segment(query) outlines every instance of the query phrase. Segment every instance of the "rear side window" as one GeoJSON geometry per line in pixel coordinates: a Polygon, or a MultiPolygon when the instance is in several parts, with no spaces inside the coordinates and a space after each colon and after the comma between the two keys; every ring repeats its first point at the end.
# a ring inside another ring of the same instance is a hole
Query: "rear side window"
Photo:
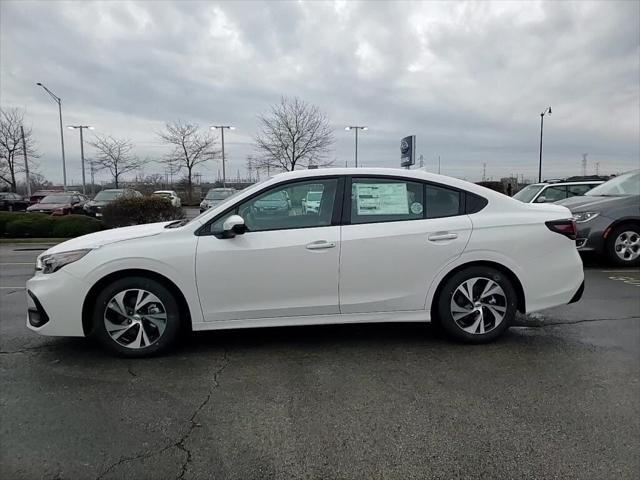
{"type": "Polygon", "coordinates": [[[488,204],[488,200],[478,195],[472,193],[466,192],[466,196],[465,207],[466,205],[465,214],[472,214],[476,213],[480,211],[488,204]]]}
{"type": "Polygon", "coordinates": [[[351,224],[357,224],[424,219],[424,189],[422,183],[399,179],[363,178],[354,178],[352,182],[351,197],[351,224]]]}
{"type": "Polygon", "coordinates": [[[426,218],[438,218],[459,215],[460,213],[460,200],[461,194],[459,191],[443,187],[431,185],[426,185],[426,197],[425,201],[426,205],[426,218]]]}

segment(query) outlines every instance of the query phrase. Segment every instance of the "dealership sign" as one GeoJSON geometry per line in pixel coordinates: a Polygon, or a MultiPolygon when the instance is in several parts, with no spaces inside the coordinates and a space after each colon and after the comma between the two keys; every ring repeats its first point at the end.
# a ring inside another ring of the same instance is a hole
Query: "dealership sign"
{"type": "Polygon", "coordinates": [[[415,159],[416,139],[415,135],[404,137],[401,141],[400,151],[401,153],[401,167],[408,167],[415,164],[415,159]]]}

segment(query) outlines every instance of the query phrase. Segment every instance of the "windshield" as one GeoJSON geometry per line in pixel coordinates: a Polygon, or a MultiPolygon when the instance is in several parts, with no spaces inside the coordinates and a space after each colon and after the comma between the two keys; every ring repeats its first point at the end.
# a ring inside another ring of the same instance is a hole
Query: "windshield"
{"type": "Polygon", "coordinates": [[[41,200],[41,203],[46,204],[46,203],[55,204],[63,204],[70,203],[71,201],[71,196],[65,195],[48,195],[41,200]]]}
{"type": "Polygon", "coordinates": [[[112,200],[118,198],[123,195],[123,191],[100,191],[93,200],[100,201],[107,201],[112,200]]]}
{"type": "Polygon", "coordinates": [[[208,200],[223,200],[229,197],[235,193],[235,190],[209,190],[205,198],[208,200]]]}
{"type": "Polygon", "coordinates": [[[529,185],[515,194],[513,198],[521,201],[525,203],[529,203],[535,196],[545,185],[529,185]]]}
{"type": "Polygon", "coordinates": [[[634,171],[616,177],[594,188],[586,193],[587,196],[615,196],[638,195],[640,194],[640,171],[634,171]]]}
{"type": "Polygon", "coordinates": [[[165,198],[171,198],[171,194],[170,193],[162,192],[155,192],[151,195],[153,196],[165,198]]]}

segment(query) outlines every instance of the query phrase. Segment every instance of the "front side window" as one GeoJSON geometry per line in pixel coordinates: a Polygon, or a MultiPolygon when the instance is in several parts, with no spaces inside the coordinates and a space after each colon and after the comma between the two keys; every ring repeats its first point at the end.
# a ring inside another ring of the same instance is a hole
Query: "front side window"
{"type": "Polygon", "coordinates": [[[210,231],[215,234],[222,232],[222,226],[224,222],[230,215],[237,214],[243,218],[248,232],[253,232],[299,228],[321,227],[331,225],[338,181],[337,179],[315,179],[310,181],[291,183],[271,189],[241,204],[213,223],[210,231]]]}
{"type": "Polygon", "coordinates": [[[398,179],[354,178],[352,182],[351,197],[351,224],[358,224],[393,221],[414,220],[424,218],[424,189],[422,183],[398,179]]]}

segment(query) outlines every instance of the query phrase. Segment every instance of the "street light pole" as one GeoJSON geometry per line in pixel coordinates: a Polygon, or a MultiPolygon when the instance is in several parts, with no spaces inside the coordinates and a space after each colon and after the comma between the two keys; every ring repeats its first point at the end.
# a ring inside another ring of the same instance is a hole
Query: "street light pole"
{"type": "Polygon", "coordinates": [[[211,130],[215,130],[220,129],[221,133],[221,141],[222,163],[222,179],[223,187],[227,188],[226,187],[226,177],[225,156],[224,133],[224,129],[234,130],[235,128],[234,126],[224,125],[217,125],[209,127],[211,130]]]}
{"type": "Polygon", "coordinates": [[[355,131],[355,168],[359,167],[358,166],[358,131],[361,130],[365,131],[368,130],[368,126],[348,126],[344,128],[346,131],[354,129],[355,131]]]}
{"type": "Polygon", "coordinates": [[[547,113],[551,116],[552,110],[549,105],[540,115],[541,119],[540,130],[540,134],[539,157],[539,175],[538,182],[542,181],[542,157],[543,135],[543,123],[544,117],[547,113]]]}
{"type": "Polygon", "coordinates": [[[82,178],[82,182],[83,194],[86,194],[85,168],[85,163],[83,145],[83,130],[86,129],[93,130],[94,127],[86,125],[71,125],[67,127],[70,129],[79,129],[80,133],[80,138],[81,158],[82,178]]]}
{"type": "Polygon", "coordinates": [[[63,126],[61,104],[61,98],[57,96],[52,92],[44,85],[39,82],[35,85],[42,87],[53,99],[58,104],[59,110],[59,120],[61,143],[62,158],[63,174],[63,190],[66,191],[67,189],[66,171],[65,152],[64,145],[63,126]]]}

